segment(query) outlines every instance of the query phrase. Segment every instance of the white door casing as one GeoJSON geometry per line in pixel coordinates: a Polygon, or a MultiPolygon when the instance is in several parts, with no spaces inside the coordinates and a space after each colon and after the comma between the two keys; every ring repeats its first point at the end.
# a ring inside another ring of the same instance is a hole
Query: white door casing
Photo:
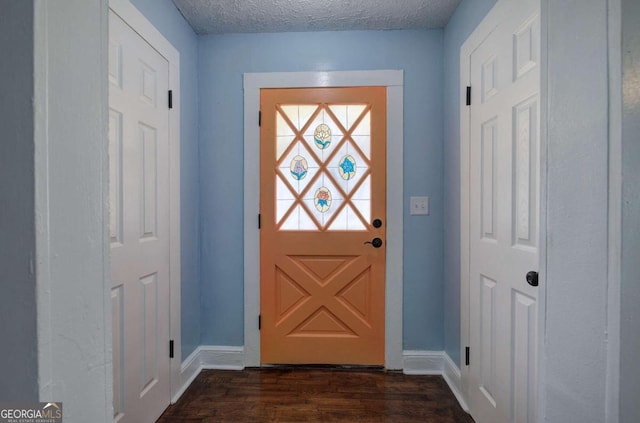
{"type": "Polygon", "coordinates": [[[462,370],[463,389],[466,393],[470,412],[477,422],[532,422],[536,420],[537,368],[537,309],[538,289],[529,285],[524,278],[528,271],[538,271],[539,261],[540,182],[539,103],[540,79],[540,33],[539,2],[535,0],[508,1],[500,0],[461,49],[461,91],[466,95],[466,86],[471,86],[471,106],[467,107],[463,100],[461,114],[461,226],[462,277],[461,320],[463,358],[466,346],[470,347],[470,364],[462,370]]]}
{"type": "Polygon", "coordinates": [[[378,70],[372,71],[290,72],[266,73],[245,73],[244,78],[244,343],[244,366],[260,366],[260,334],[258,330],[258,316],[260,308],[260,238],[257,221],[260,194],[259,161],[260,157],[258,115],[261,88],[289,88],[387,86],[387,204],[385,302],[385,368],[390,369],[402,369],[402,319],[403,195],[402,173],[396,171],[403,164],[403,70],[378,70]]]}
{"type": "Polygon", "coordinates": [[[112,276],[112,317],[114,373],[114,419],[124,421],[154,421],[170,402],[180,387],[180,310],[179,163],[180,153],[178,93],[179,81],[179,54],[129,1],[111,0],[109,16],[109,150],[111,262],[112,276]],[[168,89],[173,91],[173,110],[168,110],[168,89]],[[169,339],[174,341],[174,359],[169,358],[169,339]]]}

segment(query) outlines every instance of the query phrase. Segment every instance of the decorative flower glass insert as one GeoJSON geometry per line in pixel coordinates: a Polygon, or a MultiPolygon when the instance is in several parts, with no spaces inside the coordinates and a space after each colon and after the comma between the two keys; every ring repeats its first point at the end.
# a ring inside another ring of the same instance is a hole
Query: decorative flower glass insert
{"type": "Polygon", "coordinates": [[[339,172],[341,177],[345,180],[349,180],[355,176],[356,172],[356,163],[354,158],[350,155],[346,155],[339,161],[339,172]]]}
{"type": "Polygon", "coordinates": [[[300,155],[296,155],[291,161],[290,170],[293,178],[298,181],[304,179],[308,172],[308,164],[306,159],[300,155]]]}
{"type": "Polygon", "coordinates": [[[331,143],[331,130],[328,125],[323,123],[317,126],[314,132],[314,137],[315,145],[321,150],[328,148],[331,143]]]}
{"type": "Polygon", "coordinates": [[[371,180],[372,167],[371,146],[371,112],[369,104],[333,104],[320,103],[316,104],[284,104],[277,106],[275,146],[276,159],[275,216],[278,230],[287,231],[361,231],[367,229],[371,218],[372,197],[371,180]]]}
{"type": "Polygon", "coordinates": [[[331,205],[331,194],[328,188],[324,187],[320,187],[316,192],[314,198],[315,207],[319,212],[324,213],[330,209],[331,205]]]}

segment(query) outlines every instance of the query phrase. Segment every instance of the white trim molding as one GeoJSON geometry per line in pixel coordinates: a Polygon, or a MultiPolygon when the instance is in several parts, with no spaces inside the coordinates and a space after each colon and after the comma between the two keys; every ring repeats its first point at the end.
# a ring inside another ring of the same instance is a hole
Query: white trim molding
{"type": "Polygon", "coordinates": [[[202,370],[208,369],[229,370],[239,371],[244,369],[244,351],[243,347],[231,346],[199,346],[193,353],[189,355],[181,365],[180,384],[175,393],[172,393],[172,403],[176,403],[202,370]]]}
{"type": "Polygon", "coordinates": [[[469,412],[469,408],[462,393],[461,376],[460,370],[447,353],[444,353],[443,374],[442,372],[443,377],[449,386],[454,395],[465,412],[469,412]]]}
{"type": "Polygon", "coordinates": [[[169,317],[170,321],[170,338],[175,342],[174,356],[171,360],[170,378],[171,392],[172,397],[176,395],[181,386],[181,302],[180,298],[181,288],[180,209],[180,146],[181,142],[180,133],[180,55],[178,51],[148,20],[129,0],[109,0],[109,8],[145,40],[162,56],[166,59],[169,65],[169,88],[173,93],[173,107],[169,114],[169,157],[170,223],[170,255],[169,259],[170,301],[169,317]]]}
{"type": "Polygon", "coordinates": [[[444,379],[464,411],[468,412],[469,410],[461,390],[461,374],[459,369],[446,352],[442,351],[434,351],[408,350],[403,352],[403,373],[409,375],[441,375],[444,379]]]}
{"type": "Polygon", "coordinates": [[[260,333],[257,325],[260,306],[260,240],[257,219],[259,211],[260,186],[259,171],[259,136],[258,117],[261,88],[329,87],[387,86],[387,234],[385,320],[385,368],[390,369],[402,369],[403,265],[403,174],[396,171],[403,164],[403,97],[404,75],[402,70],[377,70],[367,71],[244,73],[244,318],[245,366],[260,366],[260,333]]]}
{"type": "Polygon", "coordinates": [[[443,374],[443,369],[444,351],[425,351],[407,350],[403,352],[403,373],[409,375],[439,375],[443,374]]]}

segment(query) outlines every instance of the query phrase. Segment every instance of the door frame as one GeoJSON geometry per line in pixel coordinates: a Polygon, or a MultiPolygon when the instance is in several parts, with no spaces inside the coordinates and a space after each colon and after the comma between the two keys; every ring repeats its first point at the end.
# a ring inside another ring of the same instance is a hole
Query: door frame
{"type": "Polygon", "coordinates": [[[170,403],[176,403],[182,386],[181,375],[181,309],[180,294],[181,290],[180,205],[180,74],[180,55],[173,45],[165,38],[129,0],[109,0],[109,8],[137,33],[169,63],[169,88],[172,92],[172,108],[169,114],[169,224],[170,249],[169,282],[170,307],[169,312],[170,326],[170,339],[175,342],[174,357],[170,359],[170,403]]]}
{"type": "Polygon", "coordinates": [[[402,169],[403,159],[403,96],[404,76],[402,70],[375,70],[371,71],[341,71],[245,73],[243,82],[244,94],[244,365],[248,367],[260,366],[260,333],[258,327],[258,319],[260,307],[260,233],[258,227],[260,188],[260,133],[258,123],[260,104],[260,89],[265,88],[302,88],[325,87],[387,86],[387,205],[385,297],[385,368],[390,369],[402,369],[403,325],[403,174],[396,169],[402,169]]]}
{"type": "MultiPolygon", "coordinates": [[[[470,345],[470,254],[469,250],[470,240],[470,131],[470,107],[466,105],[466,87],[471,85],[470,59],[472,54],[503,20],[511,5],[508,0],[499,0],[467,38],[460,48],[460,68],[459,91],[460,117],[460,264],[460,354],[461,360],[465,357],[465,347],[470,345]]],[[[546,234],[546,213],[547,191],[546,187],[547,173],[547,110],[546,106],[547,92],[546,85],[547,53],[546,42],[547,24],[545,20],[545,2],[540,0],[540,35],[539,64],[540,70],[539,93],[540,113],[539,122],[540,164],[539,225],[538,229],[539,243],[538,251],[539,257],[539,282],[537,307],[538,338],[536,348],[538,357],[537,378],[538,389],[537,415],[542,416],[539,411],[544,400],[539,389],[543,382],[542,347],[545,334],[546,262],[547,241],[546,234]]],[[[469,376],[469,367],[461,361],[460,366],[462,396],[468,402],[469,376]]]]}

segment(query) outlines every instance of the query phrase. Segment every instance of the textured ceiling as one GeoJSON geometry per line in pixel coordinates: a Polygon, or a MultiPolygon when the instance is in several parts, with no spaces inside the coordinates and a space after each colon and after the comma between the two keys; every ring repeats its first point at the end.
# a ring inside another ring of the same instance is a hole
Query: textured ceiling
{"type": "Polygon", "coordinates": [[[339,30],[367,30],[429,28],[440,28],[445,25],[461,0],[172,0],[198,34],[312,31],[339,30]]]}

